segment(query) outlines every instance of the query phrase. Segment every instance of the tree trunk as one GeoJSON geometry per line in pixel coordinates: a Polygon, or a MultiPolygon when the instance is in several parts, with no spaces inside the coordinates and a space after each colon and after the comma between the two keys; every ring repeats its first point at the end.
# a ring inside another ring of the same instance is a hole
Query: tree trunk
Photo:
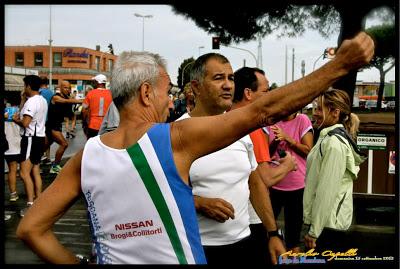
{"type": "Polygon", "coordinates": [[[383,65],[382,68],[379,68],[380,76],[380,83],[378,91],[377,105],[376,110],[377,112],[381,110],[382,106],[383,95],[384,91],[385,83],[385,76],[386,74],[383,69],[383,65]]]}
{"type": "MultiPolygon", "coordinates": [[[[360,31],[364,30],[365,26],[365,21],[363,20],[365,16],[370,10],[370,8],[365,6],[360,6],[356,9],[350,8],[346,5],[337,5],[336,8],[340,14],[341,20],[341,31],[338,38],[338,48],[345,39],[353,38],[360,31]]],[[[355,84],[358,70],[354,70],[335,83],[333,87],[338,89],[345,90],[349,95],[352,106],[353,104],[353,97],[355,88],[355,84]]]]}

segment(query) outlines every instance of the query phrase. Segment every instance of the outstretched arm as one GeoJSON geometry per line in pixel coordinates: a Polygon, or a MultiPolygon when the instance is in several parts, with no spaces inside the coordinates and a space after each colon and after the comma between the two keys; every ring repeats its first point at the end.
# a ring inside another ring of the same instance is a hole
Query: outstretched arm
{"type": "Polygon", "coordinates": [[[176,122],[171,124],[171,140],[174,153],[174,159],[180,174],[183,176],[187,175],[190,166],[193,161],[198,158],[227,146],[252,131],[260,127],[273,124],[284,117],[298,110],[313,100],[335,82],[350,71],[358,68],[369,62],[373,56],[374,46],[372,39],[366,34],[362,32],[352,39],[344,41],[338,50],[335,58],[317,70],[303,78],[268,93],[251,104],[231,111],[222,115],[210,117],[197,117],[176,122]]]}
{"type": "Polygon", "coordinates": [[[52,230],[54,224],[73,204],[79,196],[81,190],[80,185],[80,166],[82,155],[82,150],[69,160],[55,180],[38,198],[21,221],[17,229],[17,237],[21,239],[32,248],[32,250],[44,260],[51,263],[64,264],[70,264],[79,262],[73,253],[64,247],[58,240],[52,230]]]}

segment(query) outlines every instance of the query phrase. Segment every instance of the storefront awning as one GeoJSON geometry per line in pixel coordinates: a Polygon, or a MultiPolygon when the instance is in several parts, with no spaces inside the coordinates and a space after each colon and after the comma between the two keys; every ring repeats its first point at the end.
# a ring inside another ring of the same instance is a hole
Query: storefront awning
{"type": "Polygon", "coordinates": [[[24,76],[15,75],[9,74],[5,74],[4,81],[4,86],[6,91],[22,91],[24,88],[24,83],[23,78],[24,76]]]}

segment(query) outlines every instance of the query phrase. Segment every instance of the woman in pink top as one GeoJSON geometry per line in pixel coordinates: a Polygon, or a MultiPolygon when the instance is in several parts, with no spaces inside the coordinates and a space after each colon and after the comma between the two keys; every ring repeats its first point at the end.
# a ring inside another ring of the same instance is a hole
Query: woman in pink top
{"type": "Polygon", "coordinates": [[[296,171],[289,172],[285,178],[275,185],[270,188],[270,197],[275,217],[277,219],[283,206],[284,209],[285,231],[285,239],[286,247],[294,252],[299,252],[300,236],[303,214],[303,193],[305,185],[306,160],[307,156],[313,145],[313,131],[311,122],[306,115],[294,113],[283,120],[274,125],[266,127],[266,130],[269,135],[270,147],[270,152],[271,156],[279,157],[279,153],[283,151],[291,153],[297,160],[298,168],[296,171]]]}

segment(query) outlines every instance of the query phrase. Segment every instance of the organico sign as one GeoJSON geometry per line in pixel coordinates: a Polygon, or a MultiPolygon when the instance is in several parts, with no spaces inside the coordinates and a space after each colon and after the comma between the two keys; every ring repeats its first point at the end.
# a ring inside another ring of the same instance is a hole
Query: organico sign
{"type": "Polygon", "coordinates": [[[86,50],[85,50],[82,52],[74,52],[73,49],[70,48],[66,49],[65,49],[63,53],[63,57],[74,57],[85,58],[89,58],[89,52],[88,54],[86,50]]]}
{"type": "Polygon", "coordinates": [[[387,137],[383,134],[358,134],[357,139],[357,145],[358,145],[360,149],[374,149],[385,150],[387,142],[387,137]]]}

